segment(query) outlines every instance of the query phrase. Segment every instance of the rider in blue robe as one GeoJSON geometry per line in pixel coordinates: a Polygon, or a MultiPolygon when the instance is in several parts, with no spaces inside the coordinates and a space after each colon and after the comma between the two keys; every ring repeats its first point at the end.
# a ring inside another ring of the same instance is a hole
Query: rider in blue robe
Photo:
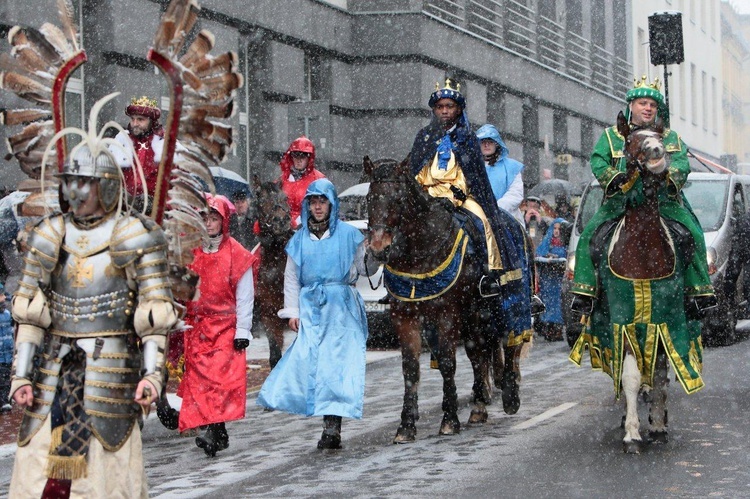
{"type": "MultiPolygon", "coordinates": [[[[437,89],[430,97],[429,104],[433,111],[433,121],[417,133],[410,154],[411,173],[416,177],[436,160],[439,165],[443,157],[448,157],[459,165],[465,179],[469,192],[463,192],[464,199],[471,196],[482,209],[497,243],[502,269],[491,269],[501,285],[500,294],[501,306],[494,319],[502,330],[509,331],[509,344],[515,345],[531,337],[531,276],[525,243],[524,231],[520,224],[507,212],[498,208],[487,173],[477,137],[472,130],[465,109],[466,101],[459,88],[451,87],[451,80],[446,80],[446,87],[437,89]],[[462,108],[458,118],[449,128],[439,119],[435,104],[444,99],[452,99],[462,108]]],[[[475,241],[475,247],[480,251],[483,245],[475,241]]],[[[461,194],[451,189],[460,199],[461,194]]]]}
{"type": "Polygon", "coordinates": [[[341,417],[361,419],[364,395],[366,342],[368,331],[363,299],[354,287],[358,274],[373,274],[377,267],[368,272],[364,264],[364,237],[358,229],[338,219],[339,202],[334,185],[328,179],[318,179],[308,187],[302,206],[302,225],[286,246],[288,258],[285,273],[285,304],[278,316],[290,319],[290,327],[298,332],[297,337],[267,378],[258,396],[257,403],[265,407],[308,416],[324,416],[324,431],[317,448],[338,448],[340,444],[341,417]],[[311,204],[319,202],[323,197],[330,203],[328,217],[319,222],[311,212],[311,204]]]}

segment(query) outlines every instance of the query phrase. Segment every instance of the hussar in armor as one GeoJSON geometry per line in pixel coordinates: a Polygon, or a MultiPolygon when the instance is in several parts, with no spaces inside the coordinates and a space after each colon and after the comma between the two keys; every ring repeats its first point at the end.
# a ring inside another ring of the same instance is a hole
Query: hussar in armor
{"type": "Polygon", "coordinates": [[[167,258],[167,241],[161,227],[145,216],[122,211],[121,174],[104,141],[95,133],[83,134],[84,140],[73,148],[60,174],[61,206],[68,206],[67,213],[54,213],[41,219],[30,232],[27,256],[12,307],[18,326],[11,391],[14,402],[25,409],[10,489],[11,497],[38,497],[56,490],[83,497],[104,497],[114,490],[133,490],[137,496],[148,494],[141,454],[139,419],[162,391],[166,333],[178,320],[173,302],[167,258]],[[123,470],[122,463],[129,463],[133,466],[123,470]]]}
{"type": "Polygon", "coordinates": [[[141,451],[140,419],[162,392],[167,332],[177,323],[181,308],[172,295],[179,292],[183,301],[193,299],[194,277],[184,271],[207,231],[202,215],[207,207],[200,180],[214,190],[209,165],[222,163],[231,144],[232,127],[220,121],[231,116],[235,91],[243,82],[236,70],[237,55],[229,51],[212,57],[214,35],[202,29],[189,44],[184,43],[195,26],[200,8],[194,0],[171,0],[146,57],[169,78],[170,107],[164,130],[163,153],[156,172],[153,199],[146,214],[131,212],[122,176],[113,152],[140,161],[131,144],[104,137],[107,128],[123,129],[113,121],[97,132],[97,114],[104,104],[118,95],[114,93],[92,106],[88,132],[65,126],[64,94],[69,76],[88,59],[85,51],[79,48],[73,5],[69,0],[57,0],[61,27],[46,22],[40,30],[16,25],[8,31],[12,57],[0,58],[0,87],[34,103],[35,108],[0,109],[0,125],[24,128],[9,135],[10,152],[37,189],[23,204],[46,213],[30,230],[22,278],[13,302],[13,314],[18,324],[11,391],[12,400],[24,409],[10,491],[10,497],[146,497],[148,493],[141,451]],[[69,150],[65,135],[79,135],[83,141],[69,150]],[[176,163],[177,138],[185,147],[176,163]]]}

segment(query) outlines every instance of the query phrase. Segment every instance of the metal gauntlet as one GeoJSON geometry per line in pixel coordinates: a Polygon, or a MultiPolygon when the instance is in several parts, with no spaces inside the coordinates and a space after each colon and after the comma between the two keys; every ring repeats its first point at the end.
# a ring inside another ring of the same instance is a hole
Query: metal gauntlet
{"type": "Polygon", "coordinates": [[[14,361],[15,361],[15,369],[14,374],[15,378],[26,379],[31,381],[33,373],[34,364],[33,360],[37,350],[37,345],[30,342],[25,342],[17,345],[17,349],[14,361]]]}

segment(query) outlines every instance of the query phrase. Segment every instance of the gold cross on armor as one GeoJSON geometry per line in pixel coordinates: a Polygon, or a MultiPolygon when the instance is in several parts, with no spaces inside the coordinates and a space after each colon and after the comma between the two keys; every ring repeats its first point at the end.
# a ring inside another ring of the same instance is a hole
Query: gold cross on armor
{"type": "Polygon", "coordinates": [[[89,238],[86,236],[81,236],[76,240],[76,245],[82,250],[87,248],[89,244],[89,238]]]}
{"type": "Polygon", "coordinates": [[[93,264],[89,265],[85,265],[87,259],[85,258],[74,257],[74,263],[68,266],[68,279],[71,283],[70,286],[76,288],[80,288],[88,286],[82,281],[85,279],[92,283],[93,279],[93,272],[94,268],[93,264]]]}

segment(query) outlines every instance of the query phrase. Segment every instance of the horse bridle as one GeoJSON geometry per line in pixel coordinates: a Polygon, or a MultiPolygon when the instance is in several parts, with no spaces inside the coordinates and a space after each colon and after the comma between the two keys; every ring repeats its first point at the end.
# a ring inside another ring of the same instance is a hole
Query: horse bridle
{"type": "MultiPolygon", "coordinates": [[[[373,182],[380,183],[393,183],[406,185],[407,189],[411,187],[408,176],[398,176],[394,177],[389,175],[382,178],[373,178],[373,182]]],[[[368,230],[382,230],[388,234],[394,234],[394,229],[383,224],[374,224],[372,225],[368,225],[368,230]]],[[[424,253],[415,253],[413,257],[420,258],[428,256],[431,249],[424,253]]],[[[433,246],[439,247],[448,239],[449,235],[441,243],[433,246]]],[[[398,243],[395,235],[393,239],[395,243],[398,243]]],[[[421,195],[421,192],[415,192],[414,195],[421,195]]],[[[418,199],[413,201],[418,202],[418,199]]],[[[396,233],[400,235],[400,232],[396,233]]]]}

